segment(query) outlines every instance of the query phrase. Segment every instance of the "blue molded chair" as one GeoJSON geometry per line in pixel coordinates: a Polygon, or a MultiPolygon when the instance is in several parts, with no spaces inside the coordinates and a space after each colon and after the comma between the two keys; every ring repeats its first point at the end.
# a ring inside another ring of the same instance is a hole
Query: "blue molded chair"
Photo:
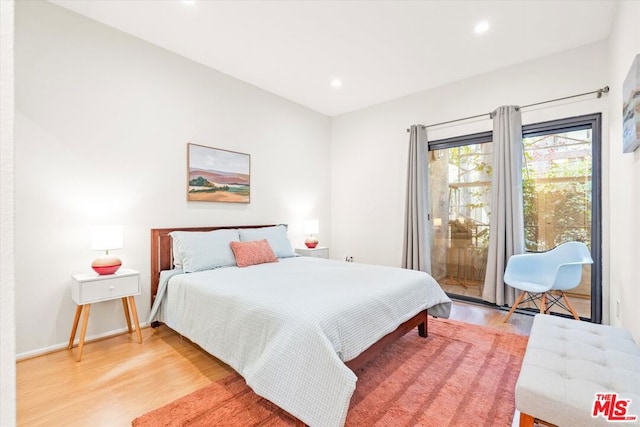
{"type": "Polygon", "coordinates": [[[505,323],[521,303],[532,302],[538,308],[536,302],[539,298],[541,302],[539,309],[541,313],[547,313],[552,306],[557,304],[569,310],[575,319],[580,319],[568,299],[565,292],[578,286],[581,280],[583,264],[592,264],[593,262],[590,252],[586,245],[580,242],[566,242],[547,252],[520,254],[511,256],[508,261],[503,281],[508,285],[522,291],[504,320],[505,323]],[[560,296],[553,295],[550,291],[560,291],[560,296]],[[566,302],[566,307],[561,303],[562,298],[566,302]],[[546,304],[549,297],[550,303],[546,304]]]}

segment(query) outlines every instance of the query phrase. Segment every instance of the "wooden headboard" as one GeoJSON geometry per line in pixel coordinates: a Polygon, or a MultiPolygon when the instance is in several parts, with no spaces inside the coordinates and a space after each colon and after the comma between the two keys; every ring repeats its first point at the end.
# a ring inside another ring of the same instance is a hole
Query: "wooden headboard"
{"type": "Polygon", "coordinates": [[[252,225],[230,226],[189,227],[165,228],[155,228],[151,229],[151,305],[153,305],[158,289],[160,272],[164,270],[169,270],[173,269],[172,239],[169,233],[176,231],[209,231],[225,229],[256,228],[274,226],[275,224],[271,225],[252,225]]]}

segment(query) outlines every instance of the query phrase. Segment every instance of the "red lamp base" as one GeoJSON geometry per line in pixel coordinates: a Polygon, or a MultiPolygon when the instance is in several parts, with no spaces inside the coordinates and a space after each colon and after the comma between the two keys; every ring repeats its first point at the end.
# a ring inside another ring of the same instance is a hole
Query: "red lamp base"
{"type": "Polygon", "coordinates": [[[318,239],[313,238],[309,238],[305,240],[305,244],[308,248],[312,249],[317,247],[316,246],[318,245],[318,239]]]}
{"type": "Polygon", "coordinates": [[[120,259],[114,256],[109,255],[105,255],[97,258],[92,262],[92,268],[97,274],[102,275],[108,275],[113,274],[120,268],[122,263],[120,259]]]}

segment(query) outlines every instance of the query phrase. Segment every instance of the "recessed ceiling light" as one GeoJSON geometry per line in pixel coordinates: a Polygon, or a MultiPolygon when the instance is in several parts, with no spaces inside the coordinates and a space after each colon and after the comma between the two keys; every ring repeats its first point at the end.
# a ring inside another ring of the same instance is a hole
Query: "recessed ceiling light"
{"type": "Polygon", "coordinates": [[[335,88],[341,87],[342,85],[342,84],[341,80],[336,78],[331,81],[331,86],[335,88]]]}
{"type": "Polygon", "coordinates": [[[484,33],[488,31],[490,27],[489,23],[486,21],[480,21],[482,22],[478,22],[475,27],[474,30],[476,34],[480,34],[484,33]]]}

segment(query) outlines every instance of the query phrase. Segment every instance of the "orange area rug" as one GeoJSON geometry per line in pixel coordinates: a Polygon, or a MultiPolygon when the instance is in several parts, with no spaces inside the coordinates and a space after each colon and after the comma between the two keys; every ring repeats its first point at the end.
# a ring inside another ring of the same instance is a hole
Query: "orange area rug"
{"type": "MultiPolygon", "coordinates": [[[[387,348],[378,356],[356,372],[358,380],[347,417],[346,426],[511,426],[514,409],[514,391],[527,341],[527,337],[455,321],[429,318],[429,337],[425,339],[418,336],[417,331],[412,331],[387,348]]],[[[270,402],[258,396],[248,387],[240,376],[234,373],[225,378],[133,420],[133,427],[188,426],[282,426],[294,425],[294,418],[270,402]]]]}

